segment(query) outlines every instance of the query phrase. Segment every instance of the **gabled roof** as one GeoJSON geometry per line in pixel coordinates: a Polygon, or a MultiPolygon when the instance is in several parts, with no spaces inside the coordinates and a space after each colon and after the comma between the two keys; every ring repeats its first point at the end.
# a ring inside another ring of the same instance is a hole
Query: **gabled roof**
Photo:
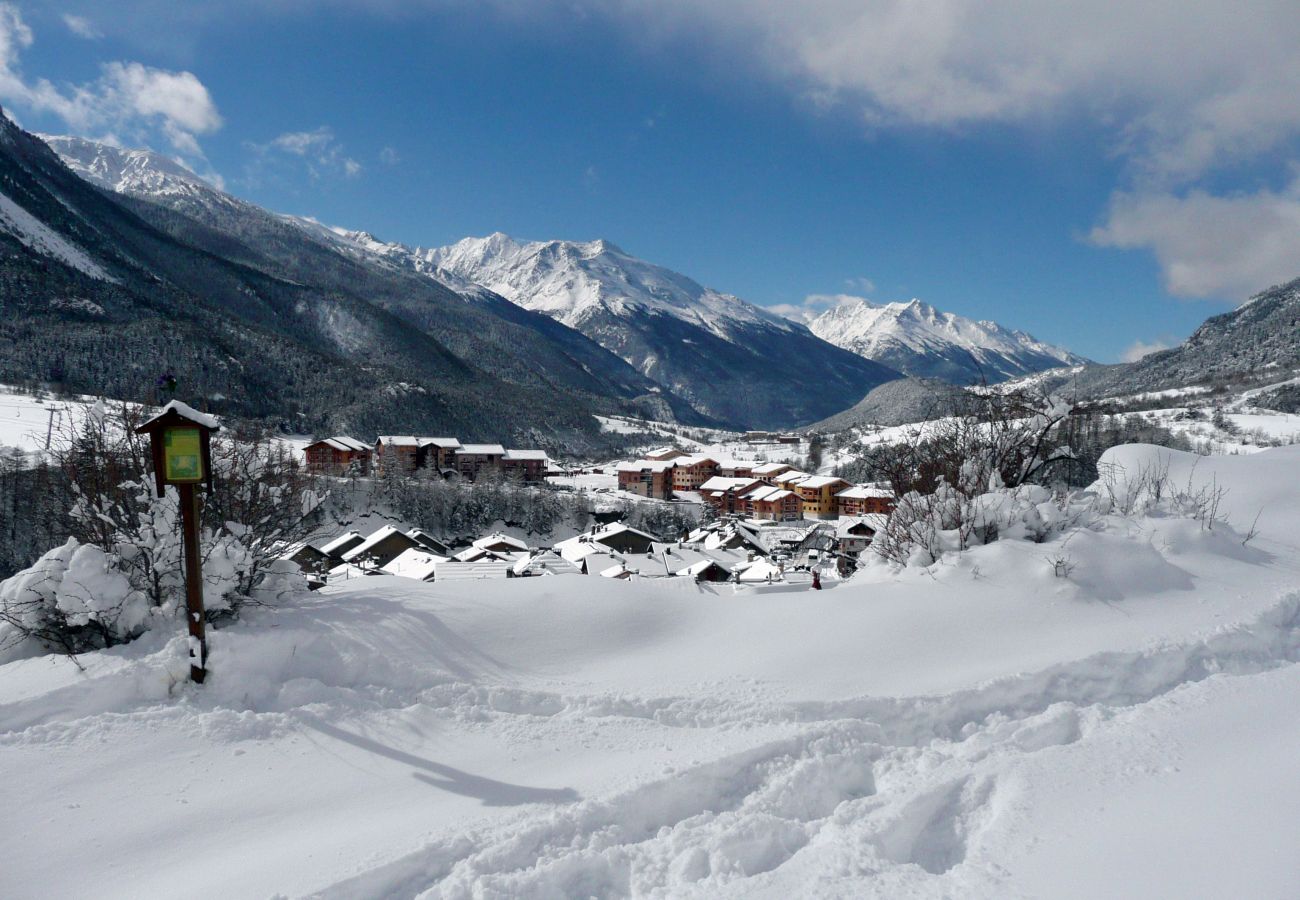
{"type": "Polygon", "coordinates": [[[321,547],[321,551],[329,555],[342,552],[364,541],[363,536],[355,531],[349,531],[331,540],[321,547]]]}
{"type": "Polygon", "coordinates": [[[359,559],[382,542],[395,536],[399,537],[413,544],[415,540],[391,525],[385,525],[367,537],[359,544],[343,553],[342,560],[349,562],[359,559]]]}
{"type": "Polygon", "coordinates": [[[376,443],[394,447],[410,447],[418,449],[419,445],[419,438],[409,435],[380,435],[377,439],[376,443]]]}
{"type": "Polygon", "coordinates": [[[577,564],[552,551],[543,551],[531,557],[522,559],[515,563],[513,570],[516,576],[531,575],[574,575],[581,574],[581,570],[577,564]]]}
{"type": "Polygon", "coordinates": [[[707,462],[717,464],[717,460],[714,456],[706,454],[698,454],[678,458],[674,461],[679,465],[690,466],[707,462]]]}
{"type": "Polygon", "coordinates": [[[216,430],[220,428],[219,422],[215,417],[208,414],[199,412],[181,401],[173,399],[166,404],[159,412],[140,425],[137,429],[143,429],[166,416],[172,413],[201,426],[216,430]]]}
{"type": "Polygon", "coordinates": [[[443,449],[455,449],[461,446],[460,442],[457,438],[451,437],[431,437],[423,436],[417,438],[418,444],[421,448],[429,446],[434,446],[443,449]]]}
{"type": "Polygon", "coordinates": [[[309,444],[308,448],[324,445],[336,450],[350,452],[368,452],[372,449],[370,445],[346,436],[336,436],[319,440],[309,444]]]}
{"type": "Polygon", "coordinates": [[[840,478],[832,476],[811,475],[796,482],[798,488],[819,489],[837,484],[848,484],[848,482],[840,478]]]}
{"type": "Polygon", "coordinates": [[[456,455],[492,455],[503,456],[506,452],[504,447],[499,444],[465,444],[456,450],[456,455]]]}
{"type": "Polygon", "coordinates": [[[473,541],[471,547],[487,549],[502,545],[512,550],[525,551],[530,550],[527,542],[500,532],[496,532],[473,541]]]}
{"type": "Polygon", "coordinates": [[[837,537],[847,537],[853,535],[853,530],[859,526],[864,526],[873,532],[877,532],[884,528],[888,520],[888,516],[881,514],[868,514],[863,516],[842,518],[838,522],[836,528],[837,537]]]}
{"type": "Polygon", "coordinates": [[[808,473],[793,469],[789,471],[780,473],[775,476],[775,480],[779,482],[793,481],[813,477],[808,473]]]}
{"type": "Polygon", "coordinates": [[[745,495],[744,499],[753,502],[762,502],[766,503],[777,502],[789,497],[795,496],[794,492],[782,488],[770,486],[764,486],[745,495]]]}
{"type": "Polygon", "coordinates": [[[754,466],[753,471],[754,475],[776,475],[794,469],[790,464],[769,462],[754,466]]]}
{"type": "Polygon", "coordinates": [[[387,564],[381,567],[381,571],[394,575],[422,580],[426,580],[433,575],[437,564],[446,561],[447,557],[431,553],[422,548],[409,548],[401,553],[387,564]]]}
{"type": "Polygon", "coordinates": [[[510,577],[516,561],[511,559],[485,558],[469,562],[453,560],[449,560],[438,563],[435,568],[435,582],[510,577]]]}

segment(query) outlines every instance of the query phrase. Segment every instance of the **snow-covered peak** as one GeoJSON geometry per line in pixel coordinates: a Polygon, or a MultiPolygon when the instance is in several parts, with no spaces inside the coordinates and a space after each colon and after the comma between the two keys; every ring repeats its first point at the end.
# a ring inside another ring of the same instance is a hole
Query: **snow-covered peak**
{"type": "Polygon", "coordinates": [[[996,380],[1053,367],[1083,364],[1087,360],[1065,349],[1038,340],[1031,335],[987,320],[974,320],[940,310],[920,300],[879,304],[854,297],[814,317],[808,324],[813,333],[835,345],[919,375],[939,374],[925,371],[928,360],[945,360],[945,366],[966,369],[966,373],[996,380]],[[908,357],[915,358],[912,365],[903,367],[908,357]]]}
{"type": "Polygon", "coordinates": [[[484,286],[522,306],[544,312],[574,327],[602,311],[622,316],[650,312],[664,313],[726,337],[729,323],[759,324],[788,329],[797,327],[778,316],[731,295],[708,289],[686,276],[636,258],[609,241],[521,241],[499,232],[484,237],[464,239],[447,247],[415,251],[428,263],[484,286]]]}
{"type": "Polygon", "coordinates": [[[118,193],[140,196],[191,195],[197,192],[219,193],[218,189],[198,175],[175,160],[147,149],[126,149],[74,136],[38,135],[71,169],[84,179],[118,193]]]}

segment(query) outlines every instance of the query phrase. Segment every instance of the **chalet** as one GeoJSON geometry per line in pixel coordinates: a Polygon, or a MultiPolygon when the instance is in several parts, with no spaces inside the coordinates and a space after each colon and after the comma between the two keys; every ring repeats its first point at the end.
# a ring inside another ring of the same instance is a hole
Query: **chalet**
{"type": "Polygon", "coordinates": [[[514,560],[485,557],[472,561],[446,560],[436,564],[434,578],[436,582],[506,578],[513,577],[514,560]]]}
{"type": "Polygon", "coordinates": [[[500,463],[502,471],[508,476],[516,477],[529,484],[536,484],[542,482],[547,473],[549,462],[546,452],[542,450],[507,449],[500,463]]]}
{"type": "Polygon", "coordinates": [[[718,462],[710,456],[698,455],[678,458],[673,461],[675,466],[673,470],[673,489],[680,491],[698,491],[704,482],[718,474],[718,462]]]}
{"type": "Polygon", "coordinates": [[[744,498],[746,515],[754,519],[776,521],[790,521],[803,518],[802,501],[799,495],[793,491],[769,485],[764,485],[745,494],[744,498]]]}
{"type": "Polygon", "coordinates": [[[454,451],[455,469],[463,478],[473,481],[486,472],[499,472],[506,452],[501,444],[466,444],[454,451]]]}
{"type": "Polygon", "coordinates": [[[646,459],[654,461],[669,461],[689,455],[684,451],[673,447],[662,447],[650,451],[645,454],[646,459]]]}
{"type": "Polygon", "coordinates": [[[553,549],[571,561],[576,562],[593,553],[642,554],[647,553],[657,539],[652,535],[621,523],[609,525],[599,525],[585,533],[556,544],[553,549]]]}
{"type": "Polygon", "coordinates": [[[452,437],[418,437],[418,467],[432,469],[439,472],[445,472],[455,470],[455,452],[461,448],[460,440],[452,437]]]}
{"type": "Polygon", "coordinates": [[[748,556],[742,552],[723,550],[710,551],[677,543],[657,543],[652,546],[646,562],[642,567],[641,574],[650,577],[668,577],[689,576],[698,581],[721,582],[729,579],[732,569],[746,562],[748,556]]]}
{"type": "Polygon", "coordinates": [[[344,554],[362,543],[365,539],[361,534],[355,531],[349,531],[335,538],[321,546],[320,550],[336,564],[343,561],[344,554]]]}
{"type": "Polygon", "coordinates": [[[842,519],[838,524],[836,531],[837,547],[840,553],[855,559],[870,546],[877,532],[884,527],[888,517],[880,513],[849,519],[842,519]]]}
{"type": "Polygon", "coordinates": [[[353,473],[360,475],[369,475],[372,448],[367,444],[347,436],[338,436],[316,441],[304,449],[307,470],[312,474],[318,475],[341,476],[353,473]]]}
{"type": "Polygon", "coordinates": [[[849,487],[849,483],[837,477],[812,475],[792,482],[789,488],[799,495],[802,502],[802,511],[805,518],[835,518],[838,514],[836,496],[839,492],[849,487]]]}
{"type": "Polygon", "coordinates": [[[750,474],[764,483],[770,485],[776,485],[775,478],[785,473],[794,471],[793,467],[784,463],[765,463],[754,466],[750,474]]]}
{"type": "Polygon", "coordinates": [[[619,489],[653,499],[672,500],[674,464],[672,461],[647,460],[619,463],[617,469],[619,489]]]}
{"type": "Polygon", "coordinates": [[[364,568],[382,568],[406,550],[421,546],[412,537],[390,525],[386,525],[374,532],[363,541],[342,554],[343,562],[364,568]]]}
{"type": "Polygon", "coordinates": [[[840,516],[860,516],[868,514],[889,514],[895,505],[895,495],[892,489],[876,484],[852,486],[836,494],[837,510],[840,516]]]}
{"type": "Polygon", "coordinates": [[[308,577],[309,584],[316,583],[319,587],[319,582],[323,580],[331,567],[337,566],[337,561],[319,549],[309,544],[304,544],[293,552],[284,558],[298,565],[301,572],[308,577]]]}
{"type": "Polygon", "coordinates": [[[414,472],[419,462],[419,438],[407,435],[382,435],[377,438],[373,457],[375,469],[378,475],[391,474],[403,474],[408,475],[414,472]]]}
{"type": "Polygon", "coordinates": [[[731,514],[746,514],[746,509],[742,496],[762,484],[753,478],[725,477],[717,474],[707,480],[698,487],[702,498],[718,515],[731,514]]]}

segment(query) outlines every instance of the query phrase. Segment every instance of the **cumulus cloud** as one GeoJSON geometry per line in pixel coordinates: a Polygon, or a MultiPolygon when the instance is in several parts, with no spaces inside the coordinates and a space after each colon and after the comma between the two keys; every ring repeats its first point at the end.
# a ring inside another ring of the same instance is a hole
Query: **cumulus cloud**
{"type": "Polygon", "coordinates": [[[816,0],[666,0],[652,5],[630,0],[589,0],[588,5],[635,24],[639,33],[669,38],[680,33],[705,34],[793,87],[820,108],[838,105],[853,109],[872,127],[923,126],[948,129],[983,123],[1022,123],[1065,114],[1083,114],[1113,130],[1116,150],[1147,176],[1178,181],[1198,176],[1210,167],[1272,148],[1300,131],[1300,55],[1293,51],[1300,28],[1300,4],[1280,2],[1253,3],[1248,12],[1230,0],[1156,0],[1118,5],[1108,0],[1027,3],[1022,0],[931,0],[927,2],[816,0]]]}
{"type": "Polygon", "coordinates": [[[1157,338],[1150,342],[1145,342],[1141,340],[1136,340],[1126,348],[1121,357],[1122,362],[1134,362],[1152,353],[1168,349],[1175,344],[1171,341],[1161,338],[1157,338]]]}
{"type": "Polygon", "coordinates": [[[1161,268],[1167,291],[1176,296],[1191,298],[1207,297],[1240,300],[1269,286],[1294,278],[1300,268],[1300,178],[1280,193],[1267,190],[1219,197],[1198,189],[1179,194],[1159,192],[1118,193],[1112,198],[1105,222],[1092,230],[1088,240],[1099,246],[1122,248],[1148,248],[1153,251],[1161,268]]]}
{"type": "Polygon", "coordinates": [[[251,143],[247,145],[254,153],[254,162],[250,167],[249,180],[259,181],[264,169],[276,160],[293,159],[301,160],[310,178],[317,180],[330,176],[357,177],[363,170],[362,164],[347,154],[330,126],[321,126],[313,130],[282,133],[265,144],[251,143]]]}
{"type": "Polygon", "coordinates": [[[90,40],[97,40],[103,37],[103,34],[93,22],[86,17],[65,12],[61,17],[67,28],[75,35],[90,40]]]}
{"type": "Polygon", "coordinates": [[[778,304],[768,307],[772,312],[799,322],[808,323],[827,310],[850,304],[871,303],[866,298],[849,294],[837,293],[839,294],[809,294],[801,302],[792,304],[778,304]]]}
{"type": "Polygon", "coordinates": [[[190,72],[158,69],[135,62],[112,62],[102,65],[99,79],[80,85],[57,85],[44,78],[28,79],[21,70],[21,53],[33,43],[35,37],[14,5],[0,2],[0,100],[34,112],[52,114],[80,133],[118,140],[147,143],[159,133],[174,150],[183,155],[203,159],[197,136],[216,132],[224,123],[206,87],[190,72]]]}

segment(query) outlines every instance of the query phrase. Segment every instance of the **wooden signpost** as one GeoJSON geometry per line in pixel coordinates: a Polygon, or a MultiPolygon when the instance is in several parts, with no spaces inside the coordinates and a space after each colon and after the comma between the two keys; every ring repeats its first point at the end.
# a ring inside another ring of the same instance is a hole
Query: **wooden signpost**
{"type": "Polygon", "coordinates": [[[158,414],[136,429],[136,433],[150,435],[153,465],[158,496],[164,496],[166,485],[174,485],[178,489],[182,521],[187,617],[190,638],[191,680],[202,684],[206,673],[206,626],[202,592],[200,536],[200,497],[195,487],[205,483],[210,491],[212,484],[210,437],[219,427],[214,419],[174,399],[158,414]]]}

